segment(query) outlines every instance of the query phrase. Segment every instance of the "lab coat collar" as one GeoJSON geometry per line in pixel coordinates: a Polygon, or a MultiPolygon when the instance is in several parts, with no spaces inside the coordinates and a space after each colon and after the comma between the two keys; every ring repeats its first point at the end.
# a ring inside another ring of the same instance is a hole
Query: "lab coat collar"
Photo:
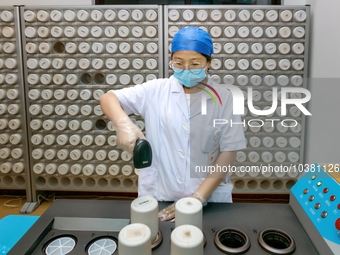
{"type": "Polygon", "coordinates": [[[184,94],[184,90],[183,87],[176,78],[172,75],[169,79],[170,79],[171,85],[170,89],[172,93],[179,93],[183,92],[184,94]]]}
{"type": "MultiPolygon", "coordinates": [[[[199,114],[201,114],[202,107],[201,102],[201,97],[200,95],[206,92],[199,92],[199,96],[195,100],[191,101],[190,109],[188,109],[188,106],[186,101],[185,94],[183,87],[173,75],[169,78],[172,79],[171,85],[172,84],[171,88],[171,92],[174,93],[179,93],[179,95],[177,98],[177,102],[180,107],[185,115],[189,118],[191,118],[199,114]]],[[[208,84],[212,86],[213,86],[213,82],[208,75],[208,84]]],[[[213,99],[208,96],[206,98],[207,102],[213,99]]]]}
{"type": "Polygon", "coordinates": [[[174,76],[171,76],[170,78],[170,82],[171,86],[170,87],[170,91],[175,95],[173,95],[175,99],[177,104],[180,108],[187,119],[188,121],[189,119],[189,111],[188,106],[186,100],[185,93],[183,87],[174,76]]]}
{"type": "Polygon", "coordinates": [[[190,114],[190,118],[192,118],[197,115],[201,114],[202,105],[202,101],[201,97],[202,93],[206,93],[202,91],[200,93],[199,91],[196,95],[192,95],[191,93],[190,105],[190,109],[189,110],[190,114]]]}

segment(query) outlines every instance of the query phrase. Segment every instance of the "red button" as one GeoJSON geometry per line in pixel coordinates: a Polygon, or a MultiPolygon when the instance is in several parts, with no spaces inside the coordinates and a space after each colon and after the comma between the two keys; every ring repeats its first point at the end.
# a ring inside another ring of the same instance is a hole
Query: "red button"
{"type": "Polygon", "coordinates": [[[338,204],[337,208],[340,210],[340,204],[338,204]]]}
{"type": "Polygon", "coordinates": [[[330,200],[333,201],[337,198],[335,197],[337,196],[333,195],[331,197],[330,195],[330,200]]]}
{"type": "Polygon", "coordinates": [[[335,223],[335,227],[339,230],[340,230],[340,218],[338,218],[335,223]]]}
{"type": "Polygon", "coordinates": [[[323,193],[328,193],[329,189],[328,188],[324,188],[323,191],[323,193]]]}

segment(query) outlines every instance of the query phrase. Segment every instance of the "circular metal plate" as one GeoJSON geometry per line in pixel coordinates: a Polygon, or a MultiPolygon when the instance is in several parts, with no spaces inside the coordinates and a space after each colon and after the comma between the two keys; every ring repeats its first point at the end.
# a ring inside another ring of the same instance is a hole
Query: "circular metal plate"
{"type": "Polygon", "coordinates": [[[242,231],[238,229],[232,228],[225,228],[218,231],[215,236],[214,242],[218,249],[228,254],[243,254],[249,250],[250,246],[250,241],[247,235],[242,231]]]}
{"type": "Polygon", "coordinates": [[[158,231],[155,241],[154,239],[151,245],[152,250],[154,250],[158,248],[161,244],[163,240],[163,237],[161,231],[158,231]]]}
{"type": "Polygon", "coordinates": [[[295,249],[295,241],[290,235],[283,231],[278,229],[264,229],[259,233],[258,237],[258,241],[261,247],[266,251],[272,254],[280,254],[284,255],[293,253],[295,249]]]}

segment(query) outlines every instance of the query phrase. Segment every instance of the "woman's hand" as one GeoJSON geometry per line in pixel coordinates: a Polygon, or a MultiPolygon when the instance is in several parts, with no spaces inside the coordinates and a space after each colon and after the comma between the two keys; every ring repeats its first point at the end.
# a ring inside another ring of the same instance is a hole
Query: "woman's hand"
{"type": "Polygon", "coordinates": [[[115,122],[116,131],[117,137],[117,146],[131,154],[132,154],[134,149],[135,145],[137,139],[143,139],[145,138],[142,132],[139,127],[132,122],[130,118],[126,118],[120,119],[115,122]]]}
{"type": "MultiPolygon", "coordinates": [[[[174,222],[175,220],[176,202],[174,203],[160,211],[158,215],[161,221],[169,221],[174,222]]],[[[206,201],[205,200],[202,196],[197,190],[196,192],[191,195],[190,197],[194,198],[198,200],[199,200],[204,206],[206,201]]]]}
{"type": "Polygon", "coordinates": [[[132,154],[137,139],[143,139],[145,138],[141,130],[133,123],[129,117],[124,111],[121,106],[118,97],[111,91],[106,92],[108,93],[103,94],[100,98],[100,105],[103,112],[110,120],[116,128],[117,139],[117,143],[118,147],[126,151],[131,154],[132,154]]]}
{"type": "Polygon", "coordinates": [[[160,211],[158,215],[158,217],[159,217],[161,221],[167,221],[171,220],[171,222],[174,222],[175,220],[175,206],[176,202],[174,203],[160,211]]]}

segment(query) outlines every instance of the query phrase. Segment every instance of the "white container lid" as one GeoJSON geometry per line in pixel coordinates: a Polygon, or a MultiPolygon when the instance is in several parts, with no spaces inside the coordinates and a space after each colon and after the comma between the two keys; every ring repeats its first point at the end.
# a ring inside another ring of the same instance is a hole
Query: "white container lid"
{"type": "Polygon", "coordinates": [[[190,197],[186,197],[181,199],[176,202],[175,209],[176,207],[175,216],[175,220],[176,218],[175,225],[177,227],[183,225],[192,225],[197,227],[202,230],[203,215],[202,210],[202,204],[198,199],[190,197]]]}
{"type": "Polygon", "coordinates": [[[141,213],[144,213],[151,212],[156,209],[158,209],[158,203],[156,199],[151,197],[143,196],[145,197],[139,197],[134,200],[131,204],[131,210],[141,213]]]}
{"type": "Polygon", "coordinates": [[[134,223],[124,227],[119,233],[118,238],[119,243],[118,248],[119,254],[130,255],[151,255],[152,251],[151,250],[151,232],[149,227],[144,224],[138,223],[134,223]]]}
{"type": "Polygon", "coordinates": [[[202,210],[202,203],[198,200],[194,198],[188,197],[184,198],[183,198],[177,201],[176,206],[176,210],[186,214],[191,214],[196,213],[202,210]]]}
{"type": "Polygon", "coordinates": [[[194,226],[190,225],[181,225],[173,230],[171,234],[171,255],[203,255],[204,246],[203,245],[203,239],[204,241],[203,233],[200,229],[194,226]]]}

